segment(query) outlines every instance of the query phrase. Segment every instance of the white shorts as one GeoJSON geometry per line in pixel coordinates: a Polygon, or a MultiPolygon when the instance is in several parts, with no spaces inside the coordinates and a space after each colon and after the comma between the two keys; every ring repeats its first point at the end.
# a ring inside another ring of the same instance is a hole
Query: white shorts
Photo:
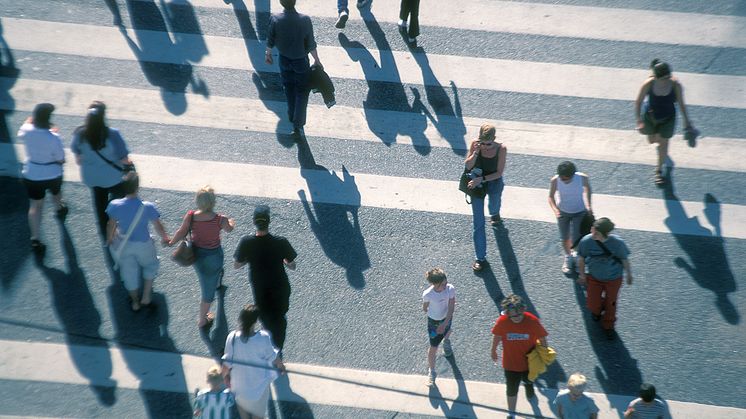
{"type": "Polygon", "coordinates": [[[129,291],[133,291],[140,288],[140,279],[141,277],[147,280],[153,280],[157,276],[159,268],[159,260],[155,246],[151,239],[146,242],[136,242],[128,241],[123,249],[118,262],[120,278],[124,283],[125,288],[129,291]]]}

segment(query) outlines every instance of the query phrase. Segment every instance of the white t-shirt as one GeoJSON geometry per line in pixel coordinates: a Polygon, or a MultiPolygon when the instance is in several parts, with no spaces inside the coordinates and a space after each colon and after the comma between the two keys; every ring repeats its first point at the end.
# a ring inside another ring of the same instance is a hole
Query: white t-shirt
{"type": "Polygon", "coordinates": [[[248,400],[256,400],[260,399],[269,385],[278,375],[277,371],[272,369],[273,363],[277,357],[279,351],[273,346],[269,333],[261,329],[245,341],[241,340],[241,331],[234,331],[229,334],[226,341],[225,352],[222,358],[224,364],[231,369],[231,390],[235,393],[237,398],[242,398],[248,400]]]}
{"type": "Polygon", "coordinates": [[[48,129],[36,128],[32,123],[25,123],[20,128],[17,134],[18,141],[23,141],[25,146],[26,158],[22,173],[25,179],[36,181],[55,179],[62,176],[62,164],[56,164],[56,162],[64,160],[65,156],[62,142],[60,136],[56,133],[52,132],[48,129]]]}
{"type": "Polygon", "coordinates": [[[634,419],[668,419],[666,405],[660,400],[656,398],[651,403],[645,403],[640,397],[630,402],[629,407],[633,408],[634,412],[630,417],[634,419]]]}
{"type": "Polygon", "coordinates": [[[439,292],[435,291],[434,286],[431,286],[424,291],[422,297],[424,302],[429,303],[427,313],[429,318],[436,320],[442,320],[446,318],[448,311],[448,304],[450,299],[455,299],[455,290],[454,286],[448,283],[443,291],[439,292]]]}

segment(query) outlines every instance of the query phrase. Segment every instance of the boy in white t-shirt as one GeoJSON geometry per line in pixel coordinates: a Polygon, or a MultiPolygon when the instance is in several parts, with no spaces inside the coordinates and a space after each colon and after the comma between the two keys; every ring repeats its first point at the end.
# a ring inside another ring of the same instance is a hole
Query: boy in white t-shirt
{"type": "Polygon", "coordinates": [[[438,346],[443,342],[444,355],[448,357],[452,356],[451,344],[449,339],[453,314],[455,309],[455,288],[447,280],[445,272],[440,268],[433,268],[426,273],[426,280],[432,285],[423,292],[423,309],[428,315],[428,332],[430,345],[427,352],[428,372],[427,386],[433,386],[436,378],[435,367],[435,362],[438,346]]]}

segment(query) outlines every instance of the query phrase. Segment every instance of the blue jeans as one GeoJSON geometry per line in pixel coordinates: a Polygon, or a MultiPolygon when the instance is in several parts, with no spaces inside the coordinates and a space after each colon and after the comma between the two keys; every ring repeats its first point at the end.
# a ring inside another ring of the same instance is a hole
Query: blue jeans
{"type": "Polygon", "coordinates": [[[340,13],[343,11],[348,13],[349,15],[348,4],[348,0],[337,0],[337,5],[338,13],[340,13]]]}
{"type": "Polygon", "coordinates": [[[307,107],[310,91],[310,68],[308,56],[298,59],[290,59],[280,55],[279,61],[283,86],[285,93],[288,106],[288,115],[289,119],[293,124],[294,128],[302,128],[306,122],[306,115],[307,107]]]}
{"type": "MultiPolygon", "coordinates": [[[[475,259],[482,261],[486,259],[486,252],[487,248],[485,228],[484,203],[484,198],[476,198],[472,197],[473,229],[473,238],[475,250],[475,259]]],[[[490,216],[499,216],[501,205],[501,197],[504,187],[504,182],[502,177],[496,180],[487,182],[488,209],[490,216]]]]}
{"type": "Polygon", "coordinates": [[[202,302],[211,303],[214,299],[217,286],[223,274],[224,254],[222,246],[212,249],[199,248],[195,246],[194,249],[196,258],[193,266],[199,278],[201,290],[201,294],[202,302]]]}

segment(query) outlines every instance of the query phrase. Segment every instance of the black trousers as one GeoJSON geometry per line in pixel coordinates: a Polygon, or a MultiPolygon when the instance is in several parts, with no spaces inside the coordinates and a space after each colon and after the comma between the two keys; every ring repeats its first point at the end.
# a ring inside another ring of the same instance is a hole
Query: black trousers
{"type": "Polygon", "coordinates": [[[419,6],[420,0],[401,0],[400,13],[399,18],[406,22],[409,17],[408,34],[409,38],[416,38],[420,34],[419,25],[419,21],[418,17],[419,13],[419,6]]]}
{"type": "Polygon", "coordinates": [[[109,203],[114,199],[124,198],[125,196],[123,189],[122,183],[107,188],[103,187],[92,187],[93,201],[99,227],[100,233],[105,240],[106,236],[106,228],[109,218],[106,213],[106,209],[109,203]]]}
{"type": "Polygon", "coordinates": [[[266,330],[270,332],[274,344],[278,349],[282,350],[284,346],[286,336],[287,324],[286,314],[289,308],[290,286],[282,284],[275,287],[253,287],[256,305],[259,310],[259,317],[266,330]]]}

